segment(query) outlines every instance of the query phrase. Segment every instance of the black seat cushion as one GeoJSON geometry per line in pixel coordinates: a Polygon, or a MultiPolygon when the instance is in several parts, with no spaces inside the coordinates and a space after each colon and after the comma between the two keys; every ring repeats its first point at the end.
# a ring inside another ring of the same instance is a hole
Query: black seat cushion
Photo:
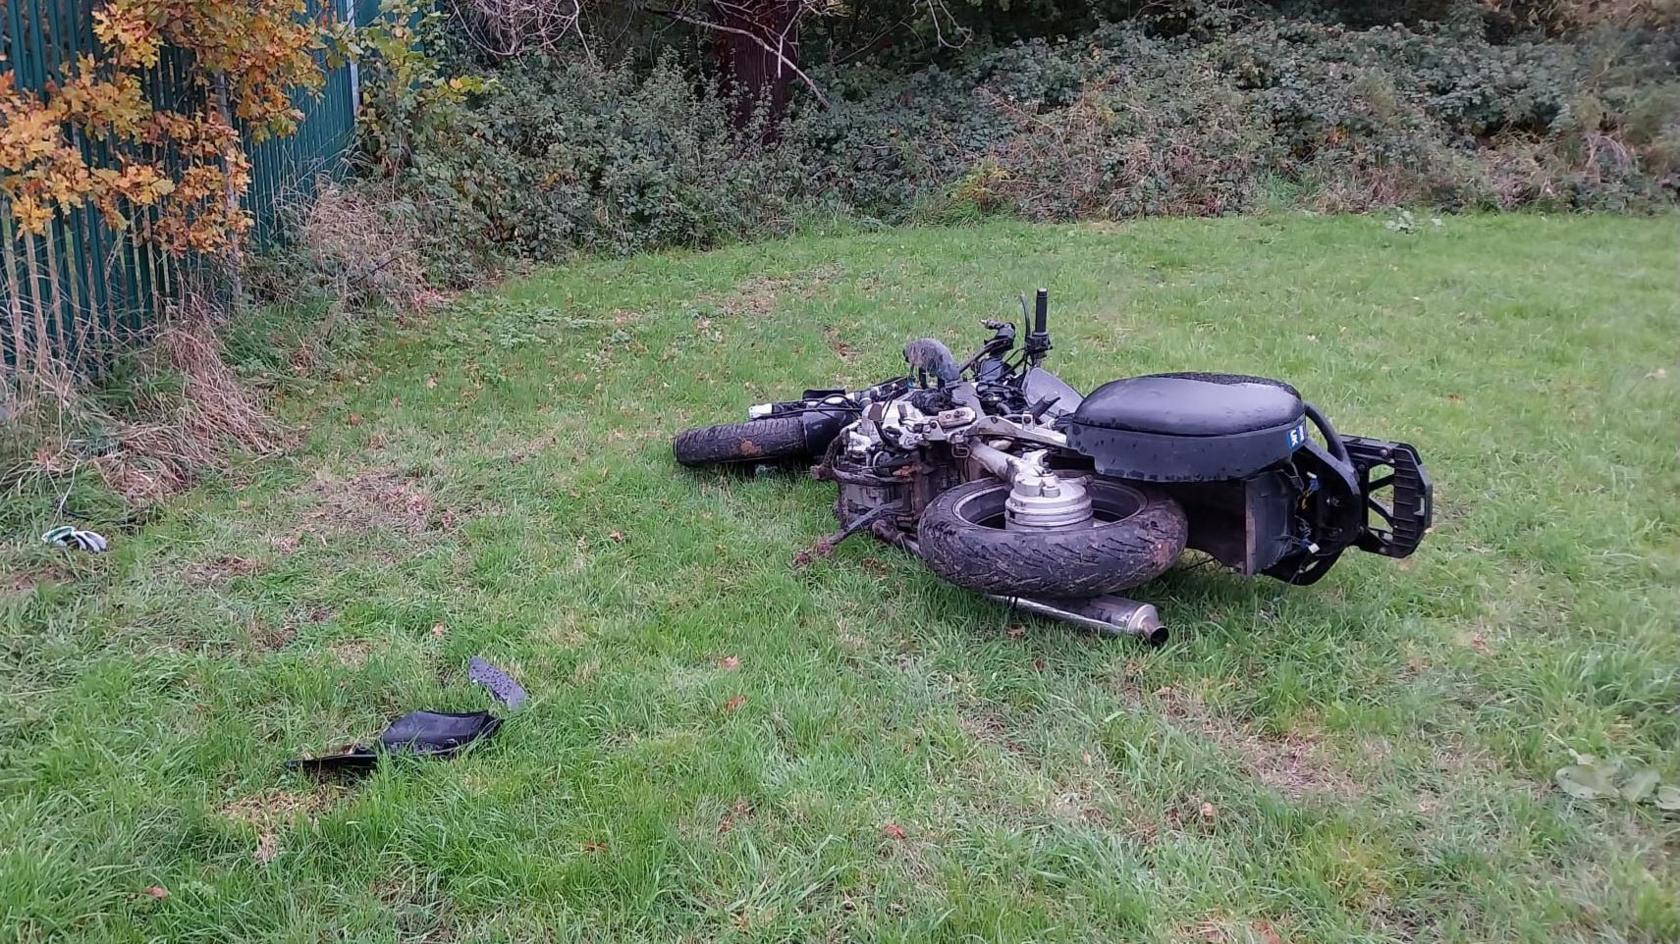
{"type": "Polygon", "coordinates": [[[1278,381],[1245,375],[1184,372],[1149,375],[1112,381],[1094,390],[1075,411],[1072,421],[1087,427],[1182,436],[1219,436],[1297,425],[1304,415],[1304,404],[1295,388],[1278,381]]]}

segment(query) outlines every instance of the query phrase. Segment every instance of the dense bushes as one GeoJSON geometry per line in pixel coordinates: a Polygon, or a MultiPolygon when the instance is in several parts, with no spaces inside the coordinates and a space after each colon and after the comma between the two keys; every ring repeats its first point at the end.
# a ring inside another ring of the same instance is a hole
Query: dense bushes
{"type": "Polygon", "coordinates": [[[477,188],[494,239],[527,255],[548,258],[579,248],[629,252],[657,246],[702,244],[748,233],[787,227],[800,187],[800,169],[791,150],[762,147],[760,127],[734,128],[728,103],[706,89],[696,90],[672,60],[665,59],[642,77],[625,68],[606,72],[581,62],[557,63],[537,59],[503,71],[498,88],[479,112],[475,168],[487,179],[477,188]]]}
{"type": "Polygon", "coordinates": [[[419,212],[435,216],[433,262],[446,270],[482,252],[552,260],[576,251],[630,252],[659,246],[698,245],[785,230],[806,212],[838,213],[894,221],[1004,213],[1049,220],[1243,212],[1269,203],[1342,211],[1417,204],[1447,209],[1536,206],[1573,209],[1645,209],[1671,203],[1680,182],[1680,82],[1674,38],[1660,31],[1623,31],[1596,41],[1489,43],[1479,23],[1368,28],[1284,17],[1201,13],[1168,33],[1136,19],[1063,42],[1033,40],[965,53],[958,62],[901,75],[876,65],[852,65],[818,74],[835,108],[802,108],[777,129],[736,127],[734,104],[669,57],[644,70],[530,56],[495,69],[485,91],[433,130],[401,177],[419,212]]]}
{"type": "Polygon", "coordinates": [[[412,211],[430,217],[426,248],[434,277],[452,283],[487,263],[486,252],[531,259],[558,259],[578,251],[625,253],[666,246],[695,246],[788,229],[808,192],[798,154],[791,148],[765,147],[762,123],[736,128],[729,103],[708,88],[696,87],[672,58],[642,72],[626,67],[606,70],[582,60],[563,62],[535,55],[501,69],[476,102],[418,143],[412,166],[397,175],[412,211]]]}
{"type": "Polygon", "coordinates": [[[1673,198],[1680,155],[1680,85],[1653,73],[1662,53],[1644,41],[1609,61],[1593,48],[1553,43],[1489,44],[1474,32],[1379,27],[1361,31],[1297,20],[1263,19],[1219,27],[1209,39],[1154,36],[1135,26],[1111,26],[1061,46],[1034,41],[983,54],[958,73],[929,70],[893,87],[855,95],[833,113],[803,115],[794,138],[814,159],[827,192],[846,205],[889,216],[927,198],[982,199],[994,208],[1043,219],[1116,218],[1148,214],[1206,214],[1239,211],[1278,197],[1331,210],[1419,203],[1448,208],[1542,205],[1569,208],[1653,207],[1673,198]]]}

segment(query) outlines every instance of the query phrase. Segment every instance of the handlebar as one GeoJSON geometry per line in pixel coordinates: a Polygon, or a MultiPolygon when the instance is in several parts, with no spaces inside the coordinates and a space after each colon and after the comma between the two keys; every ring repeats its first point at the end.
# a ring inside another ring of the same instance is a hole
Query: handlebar
{"type": "Polygon", "coordinates": [[[1048,291],[1044,288],[1037,289],[1033,331],[1027,337],[1025,347],[1026,360],[1030,366],[1037,367],[1052,347],[1050,335],[1047,328],[1048,312],[1048,291]]]}
{"type": "MultiPolygon", "coordinates": [[[[904,358],[926,384],[926,375],[932,374],[943,385],[954,382],[964,374],[983,365],[990,359],[996,360],[1014,348],[1017,336],[1014,324],[987,319],[980,324],[993,331],[993,337],[983,344],[970,358],[958,365],[950,351],[943,343],[931,338],[918,339],[907,344],[904,350],[904,358]]],[[[1026,337],[1024,348],[1025,362],[1031,367],[1037,367],[1052,347],[1048,326],[1048,290],[1040,287],[1036,292],[1035,306],[1031,314],[1032,330],[1026,337]]],[[[1005,377],[1014,371],[1000,361],[995,365],[1002,370],[1000,377],[1005,377]]],[[[1029,312],[1025,295],[1020,299],[1024,317],[1029,312]]]]}

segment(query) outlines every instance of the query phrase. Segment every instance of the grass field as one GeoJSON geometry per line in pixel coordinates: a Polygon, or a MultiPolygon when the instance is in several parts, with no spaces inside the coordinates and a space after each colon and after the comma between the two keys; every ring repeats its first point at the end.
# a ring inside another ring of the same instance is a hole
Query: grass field
{"type": "Polygon", "coordinates": [[[297,384],[282,409],[305,434],[296,455],[185,496],[102,559],[29,552],[0,591],[5,670],[0,677],[0,940],[192,940],[1672,941],[1680,937],[1680,820],[1646,805],[1570,800],[1552,782],[1572,750],[1647,765],[1680,784],[1680,316],[1674,219],[1463,217],[1397,234],[1373,218],[1266,218],[1047,228],[1010,224],[846,235],[580,265],[538,274],[381,336],[336,379],[297,384]],[[1129,373],[1209,367],[1291,379],[1347,432],[1416,442],[1436,475],[1436,531],[1411,561],[1353,555],[1314,588],[1180,570],[1135,594],[1159,605],[1175,639],[1159,650],[1020,618],[936,580],[900,553],[859,541],[801,567],[792,558],[831,527],[831,486],[798,476],[724,477],[683,473],[669,459],[670,434],[808,384],[872,382],[897,371],[902,342],[923,332],[969,347],[978,316],[1008,316],[1016,291],[1052,288],[1057,368],[1079,387],[1129,373]],[[464,666],[477,653],[512,670],[534,696],[485,747],[454,763],[395,763],[355,787],[318,786],[279,769],[286,757],[372,736],[397,712],[486,707],[464,666]]]}

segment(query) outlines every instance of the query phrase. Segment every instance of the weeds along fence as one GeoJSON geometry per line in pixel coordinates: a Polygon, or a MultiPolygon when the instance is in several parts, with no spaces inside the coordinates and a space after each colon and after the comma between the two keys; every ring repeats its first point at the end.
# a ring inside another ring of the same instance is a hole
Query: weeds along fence
{"type": "MultiPolygon", "coordinates": [[[[155,211],[137,211],[127,231],[112,230],[93,206],[57,212],[46,235],[34,236],[19,229],[5,200],[0,195],[0,279],[6,298],[0,319],[0,367],[23,368],[25,352],[50,351],[87,369],[97,370],[104,355],[137,335],[156,319],[164,303],[201,264],[201,260],[173,257],[148,242],[147,233],[157,218],[155,211]]],[[[305,116],[292,136],[260,139],[245,133],[252,178],[242,202],[254,221],[253,240],[258,247],[275,239],[280,215],[288,201],[312,191],[317,176],[338,173],[353,133],[359,88],[354,64],[332,69],[318,94],[297,93],[293,103],[305,116]]],[[[61,82],[78,57],[96,52],[92,12],[102,0],[0,0],[0,73],[10,73],[19,88],[44,93],[50,83],[61,82]]],[[[157,65],[142,76],[142,87],[153,108],[182,110],[203,94],[182,51],[166,48],[157,65]]],[[[320,15],[325,9],[364,25],[379,13],[377,0],[308,0],[309,15],[320,15]]],[[[101,144],[77,141],[89,166],[112,166],[115,159],[101,144]]]]}

